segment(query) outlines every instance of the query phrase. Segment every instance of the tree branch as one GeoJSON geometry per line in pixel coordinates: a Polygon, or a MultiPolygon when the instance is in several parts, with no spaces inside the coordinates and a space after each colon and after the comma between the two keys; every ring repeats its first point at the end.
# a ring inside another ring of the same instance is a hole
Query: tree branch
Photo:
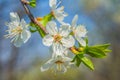
{"type": "Polygon", "coordinates": [[[34,19],[34,17],[30,11],[30,9],[28,7],[29,1],[24,0],[20,0],[20,1],[22,4],[26,13],[30,19],[31,21],[32,22],[37,25],[47,34],[47,32],[44,26],[37,21],[35,17],[34,19]]]}

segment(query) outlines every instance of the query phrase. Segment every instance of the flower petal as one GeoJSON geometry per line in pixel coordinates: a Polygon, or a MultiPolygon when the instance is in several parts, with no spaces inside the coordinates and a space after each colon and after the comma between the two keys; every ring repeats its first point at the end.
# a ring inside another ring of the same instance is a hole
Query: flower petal
{"type": "Polygon", "coordinates": [[[14,21],[19,23],[20,21],[20,19],[17,13],[13,12],[11,12],[10,15],[11,21],[14,21]]]}
{"type": "Polygon", "coordinates": [[[27,28],[27,24],[25,20],[23,18],[20,23],[20,24],[23,28],[27,28]]]}
{"type": "Polygon", "coordinates": [[[23,32],[21,34],[21,39],[22,39],[25,44],[31,36],[31,33],[27,30],[23,30],[23,32]]]}
{"type": "Polygon", "coordinates": [[[78,19],[78,15],[75,15],[72,21],[72,22],[71,26],[74,27],[76,27],[78,19]]]}
{"type": "Polygon", "coordinates": [[[64,54],[63,54],[66,48],[64,47],[59,43],[54,43],[52,47],[53,49],[53,57],[64,56],[64,54]]]}
{"type": "Polygon", "coordinates": [[[77,39],[79,43],[83,46],[86,46],[86,44],[85,40],[80,37],[81,38],[77,37],[76,39],[77,39]]]}
{"type": "Polygon", "coordinates": [[[65,63],[66,62],[68,61],[69,63],[72,59],[68,57],[65,57],[63,58],[65,63]]]}
{"type": "Polygon", "coordinates": [[[51,46],[53,43],[54,38],[50,35],[46,35],[43,39],[42,41],[44,45],[49,46],[51,46]]]}
{"type": "Polygon", "coordinates": [[[54,21],[50,21],[50,23],[49,21],[46,27],[46,29],[50,35],[54,35],[57,34],[58,30],[57,29],[57,25],[54,21]]]}
{"type": "Polygon", "coordinates": [[[67,70],[66,66],[62,65],[62,70],[61,70],[64,74],[67,70]]]}
{"type": "Polygon", "coordinates": [[[68,14],[63,11],[58,10],[54,10],[54,17],[62,24],[64,19],[68,14]]]}
{"type": "Polygon", "coordinates": [[[54,59],[51,59],[49,60],[44,64],[40,67],[42,68],[40,68],[42,72],[47,70],[53,65],[54,61],[54,59]]]}
{"type": "Polygon", "coordinates": [[[74,46],[75,42],[74,38],[70,35],[71,36],[65,37],[67,38],[62,38],[61,43],[62,41],[63,46],[67,47],[68,48],[69,48],[73,46],[74,46]]]}
{"type": "Polygon", "coordinates": [[[57,0],[49,0],[49,6],[51,7],[56,6],[57,2],[57,0]]]}
{"type": "Polygon", "coordinates": [[[14,39],[13,40],[14,45],[17,47],[19,47],[23,44],[23,40],[22,40],[20,35],[16,35],[14,39]]]}
{"type": "Polygon", "coordinates": [[[80,25],[77,27],[76,26],[75,32],[75,36],[84,37],[86,36],[87,32],[87,31],[85,27],[86,26],[80,25]]]}
{"type": "Polygon", "coordinates": [[[65,24],[61,25],[61,26],[59,30],[60,35],[66,37],[69,35],[70,31],[70,25],[68,24],[65,24]]]}

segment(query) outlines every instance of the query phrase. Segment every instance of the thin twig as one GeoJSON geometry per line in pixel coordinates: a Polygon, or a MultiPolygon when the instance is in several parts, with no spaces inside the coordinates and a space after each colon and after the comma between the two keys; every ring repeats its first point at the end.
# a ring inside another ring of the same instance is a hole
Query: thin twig
{"type": "Polygon", "coordinates": [[[44,26],[37,21],[35,17],[34,19],[34,17],[30,11],[30,9],[28,7],[29,1],[24,0],[20,0],[23,6],[26,13],[27,14],[31,21],[32,22],[35,24],[37,24],[47,35],[47,32],[44,26]]]}

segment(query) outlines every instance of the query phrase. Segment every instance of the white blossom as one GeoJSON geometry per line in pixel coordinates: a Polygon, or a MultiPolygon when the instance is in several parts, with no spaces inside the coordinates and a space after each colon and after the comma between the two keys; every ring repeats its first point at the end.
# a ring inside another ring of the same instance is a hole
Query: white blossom
{"type": "Polygon", "coordinates": [[[69,68],[70,63],[72,59],[68,57],[62,56],[56,56],[58,57],[53,57],[44,64],[42,65],[40,69],[41,69],[42,73],[44,71],[50,70],[48,69],[52,69],[53,72],[62,72],[63,73],[67,71],[67,68],[69,68]]]}
{"type": "Polygon", "coordinates": [[[50,23],[49,21],[46,27],[46,29],[48,33],[43,39],[43,44],[47,46],[52,46],[53,50],[54,53],[55,51],[58,55],[62,55],[62,54],[65,50],[66,49],[72,47],[75,43],[75,42],[74,38],[70,35],[69,36],[70,32],[70,25],[64,24],[66,25],[61,25],[59,30],[58,31],[57,26],[55,22],[54,21],[50,21],[50,23]]]}
{"type": "Polygon", "coordinates": [[[78,15],[75,15],[72,21],[71,27],[73,32],[75,36],[75,37],[82,46],[86,46],[86,41],[85,43],[84,37],[86,37],[87,31],[84,25],[77,25],[78,15]]]}
{"type": "Polygon", "coordinates": [[[51,7],[51,11],[54,17],[61,23],[63,23],[64,17],[68,16],[67,15],[64,11],[64,6],[58,7],[61,2],[60,1],[57,5],[57,0],[49,0],[49,6],[51,7]]]}
{"type": "Polygon", "coordinates": [[[11,12],[10,14],[11,22],[7,23],[6,22],[6,26],[8,26],[8,31],[7,29],[8,34],[4,36],[7,38],[11,38],[12,39],[11,42],[13,42],[16,47],[20,47],[22,44],[27,42],[31,35],[31,34],[28,29],[28,27],[24,19],[23,18],[20,22],[20,19],[17,13],[11,12]]]}

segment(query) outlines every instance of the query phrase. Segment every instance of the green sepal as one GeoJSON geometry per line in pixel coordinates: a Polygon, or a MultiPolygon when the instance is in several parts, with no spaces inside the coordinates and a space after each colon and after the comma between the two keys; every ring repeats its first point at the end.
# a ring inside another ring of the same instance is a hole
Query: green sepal
{"type": "Polygon", "coordinates": [[[29,28],[31,29],[29,29],[31,33],[37,32],[37,29],[29,28]]]}
{"type": "Polygon", "coordinates": [[[34,8],[36,7],[36,0],[31,0],[29,3],[30,6],[34,8]]]}

